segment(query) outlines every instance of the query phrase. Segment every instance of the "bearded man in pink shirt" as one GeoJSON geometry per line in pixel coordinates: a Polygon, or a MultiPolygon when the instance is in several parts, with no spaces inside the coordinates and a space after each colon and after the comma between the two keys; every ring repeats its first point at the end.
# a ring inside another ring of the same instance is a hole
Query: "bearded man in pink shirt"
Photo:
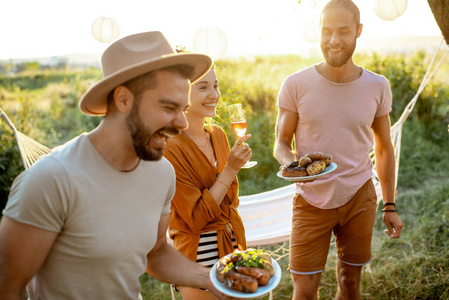
{"type": "Polygon", "coordinates": [[[352,58],[357,39],[362,31],[359,8],[350,0],[331,0],[323,9],[320,23],[321,37],[320,41],[324,61],[288,76],[284,81],[280,90],[277,103],[279,108],[276,126],[276,138],[274,154],[281,165],[291,162],[310,152],[323,152],[331,155],[338,169],[311,182],[296,183],[295,195],[293,201],[293,213],[290,249],[290,266],[294,287],[294,299],[317,299],[318,289],[327,258],[332,232],[335,236],[338,257],[337,270],[338,289],[336,299],[360,299],[360,284],[362,267],[371,261],[371,241],[377,206],[376,192],[372,181],[373,172],[369,153],[374,145],[377,170],[382,190],[384,205],[383,220],[387,227],[385,231],[391,238],[398,238],[403,225],[396,212],[394,195],[395,179],[395,158],[390,136],[390,117],[392,98],[390,84],[386,78],[356,65],[352,58]]]}

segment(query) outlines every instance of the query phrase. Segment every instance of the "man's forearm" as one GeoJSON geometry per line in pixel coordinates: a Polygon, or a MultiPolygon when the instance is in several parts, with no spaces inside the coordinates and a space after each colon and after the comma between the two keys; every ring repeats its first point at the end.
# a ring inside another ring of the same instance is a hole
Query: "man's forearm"
{"type": "Polygon", "coordinates": [[[288,146],[284,143],[276,143],[274,149],[274,155],[278,162],[282,165],[283,165],[292,161],[296,160],[296,154],[291,147],[288,146]]]}
{"type": "Polygon", "coordinates": [[[387,148],[380,150],[375,151],[376,168],[380,183],[384,202],[394,202],[395,184],[395,162],[394,151],[392,147],[391,148],[387,148]]]}
{"type": "Polygon", "coordinates": [[[168,244],[165,244],[150,256],[148,256],[148,262],[147,273],[159,280],[165,282],[180,286],[185,286],[199,288],[209,288],[210,281],[209,278],[209,272],[210,270],[197,263],[190,260],[181,253],[168,244]]]}

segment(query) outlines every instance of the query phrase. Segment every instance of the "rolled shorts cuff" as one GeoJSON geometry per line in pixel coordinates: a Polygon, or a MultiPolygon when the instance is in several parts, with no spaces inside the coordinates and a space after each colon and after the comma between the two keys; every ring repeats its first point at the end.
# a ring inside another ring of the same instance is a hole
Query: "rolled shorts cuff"
{"type": "Polygon", "coordinates": [[[324,270],[315,271],[305,272],[301,272],[290,269],[289,270],[292,274],[303,275],[310,275],[324,272],[324,270]]]}
{"type": "Polygon", "coordinates": [[[355,263],[351,263],[341,260],[343,259],[338,258],[342,263],[353,266],[363,266],[368,264],[372,261],[372,257],[368,262],[356,264],[355,263]]]}

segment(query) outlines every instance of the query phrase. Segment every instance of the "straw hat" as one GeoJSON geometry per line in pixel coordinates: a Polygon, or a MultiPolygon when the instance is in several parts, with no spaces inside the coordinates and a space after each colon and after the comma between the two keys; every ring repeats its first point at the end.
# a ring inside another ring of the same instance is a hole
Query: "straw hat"
{"type": "Polygon", "coordinates": [[[107,108],[107,96],[116,87],[136,77],[155,70],[180,64],[188,65],[194,67],[194,74],[190,79],[192,83],[203,76],[212,66],[212,60],[208,55],[189,53],[177,53],[171,46],[161,32],[154,31],[131,35],[123,38],[115,42],[106,49],[102,56],[101,62],[103,75],[103,79],[90,88],[80,100],[80,108],[82,112],[88,115],[105,115],[107,108]]]}

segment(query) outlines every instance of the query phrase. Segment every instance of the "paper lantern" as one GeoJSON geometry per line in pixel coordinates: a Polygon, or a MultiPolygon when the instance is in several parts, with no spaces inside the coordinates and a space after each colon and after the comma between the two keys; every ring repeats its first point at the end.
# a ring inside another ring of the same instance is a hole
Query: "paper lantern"
{"type": "Polygon", "coordinates": [[[407,0],[374,0],[373,4],[374,6],[374,10],[377,16],[383,20],[390,21],[391,21],[402,15],[405,11],[407,7],[407,0]]]}
{"type": "Polygon", "coordinates": [[[119,32],[119,27],[117,23],[114,19],[105,17],[99,17],[93,22],[91,30],[93,35],[97,41],[104,43],[110,43],[116,40],[119,36],[120,30],[119,32]]]}
{"type": "Polygon", "coordinates": [[[228,46],[226,34],[220,28],[216,27],[209,28],[204,28],[200,29],[195,33],[193,41],[193,51],[196,52],[208,55],[214,60],[218,60],[222,58],[226,55],[228,46]]]}

